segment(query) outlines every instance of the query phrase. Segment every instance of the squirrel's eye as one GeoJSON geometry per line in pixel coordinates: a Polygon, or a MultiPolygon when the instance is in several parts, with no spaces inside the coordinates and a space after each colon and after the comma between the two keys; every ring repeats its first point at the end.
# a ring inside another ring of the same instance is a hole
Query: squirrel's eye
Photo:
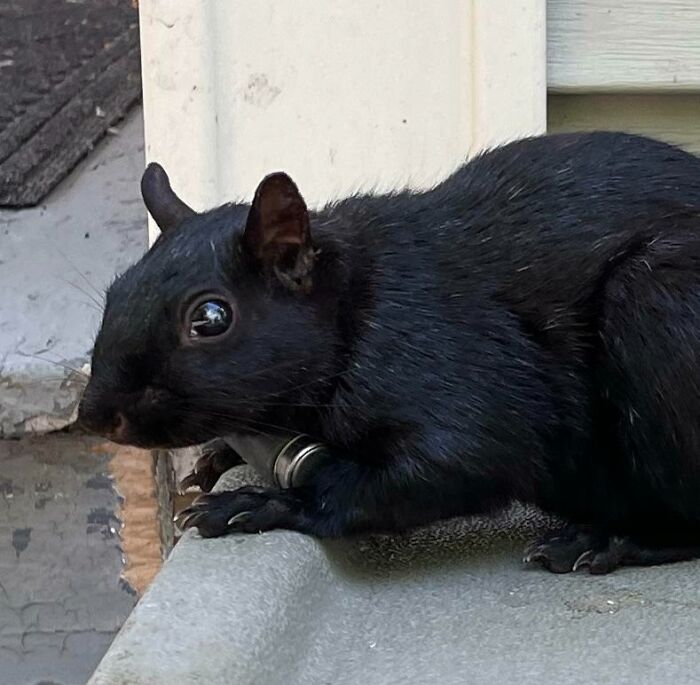
{"type": "Polygon", "coordinates": [[[190,316],[189,327],[189,334],[191,338],[204,337],[212,337],[219,336],[228,331],[232,324],[233,320],[233,316],[231,306],[226,302],[222,300],[210,300],[201,303],[194,308],[190,316]]]}

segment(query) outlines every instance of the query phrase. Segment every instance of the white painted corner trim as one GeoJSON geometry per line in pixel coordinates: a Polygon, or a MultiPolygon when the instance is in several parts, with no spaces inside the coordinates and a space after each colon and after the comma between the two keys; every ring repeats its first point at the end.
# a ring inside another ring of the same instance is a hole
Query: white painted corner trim
{"type": "Polygon", "coordinates": [[[146,147],[146,159],[164,164],[176,189],[197,210],[235,199],[249,199],[262,176],[279,168],[292,174],[311,207],[362,188],[426,187],[447,175],[469,154],[504,141],[546,130],[546,85],[545,0],[392,0],[384,3],[368,0],[318,2],[314,0],[206,0],[140,0],[146,147]]]}

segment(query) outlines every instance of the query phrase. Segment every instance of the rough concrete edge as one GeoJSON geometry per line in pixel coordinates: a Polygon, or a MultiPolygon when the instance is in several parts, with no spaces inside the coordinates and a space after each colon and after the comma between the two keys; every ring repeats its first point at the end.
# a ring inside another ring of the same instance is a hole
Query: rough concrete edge
{"type": "Polygon", "coordinates": [[[76,420],[79,401],[90,369],[88,356],[55,363],[48,359],[42,364],[38,363],[5,371],[5,363],[0,364],[0,439],[16,438],[29,434],[45,434],[66,428],[76,420]]]}
{"type": "Polygon", "coordinates": [[[163,561],[167,559],[175,544],[175,531],[173,521],[173,496],[176,486],[175,470],[173,466],[173,458],[171,452],[167,450],[155,450],[152,454],[156,497],[158,505],[158,524],[160,532],[161,548],[161,554],[163,561]]]}

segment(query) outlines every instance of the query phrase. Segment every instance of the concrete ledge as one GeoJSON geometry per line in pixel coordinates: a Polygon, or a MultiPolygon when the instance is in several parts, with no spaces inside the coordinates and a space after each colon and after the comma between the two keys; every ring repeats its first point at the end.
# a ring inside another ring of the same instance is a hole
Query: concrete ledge
{"type": "Polygon", "coordinates": [[[63,181],[42,206],[20,210],[0,209],[0,438],[59,429],[71,423],[84,382],[81,372],[85,370],[94,336],[100,321],[103,291],[115,274],[139,258],[147,246],[146,214],[139,193],[139,180],[144,164],[142,118],[141,109],[137,108],[63,181]]]}
{"type": "MultiPolygon", "coordinates": [[[[166,565],[134,611],[91,680],[91,685],[194,683],[252,685],[302,683],[306,685],[464,683],[606,683],[697,682],[696,652],[700,628],[700,590],[695,563],[648,569],[625,570],[604,578],[581,574],[560,576],[521,567],[520,556],[524,542],[552,522],[530,510],[517,507],[497,518],[449,522],[401,537],[376,537],[323,544],[298,534],[282,532],[204,540],[189,532],[176,547],[166,565]]],[[[221,488],[234,487],[246,479],[246,469],[235,469],[224,477],[221,488]]]]}

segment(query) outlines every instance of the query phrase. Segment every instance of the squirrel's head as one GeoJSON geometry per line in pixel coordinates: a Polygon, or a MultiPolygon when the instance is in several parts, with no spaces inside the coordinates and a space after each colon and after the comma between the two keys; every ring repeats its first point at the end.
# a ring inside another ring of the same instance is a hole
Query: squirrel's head
{"type": "Polygon", "coordinates": [[[102,323],[94,347],[91,378],[80,404],[79,420],[84,426],[115,441],[143,446],[185,446],[237,431],[264,432],[285,420],[297,407],[313,403],[333,382],[339,341],[330,282],[334,279],[331,254],[320,257],[313,243],[310,213],[294,182],[284,173],[269,174],[259,185],[251,205],[231,204],[203,213],[196,213],[173,192],[167,175],[160,165],[150,164],[140,183],[145,204],[162,233],[141,260],[116,279],[108,290],[102,323]]]}

